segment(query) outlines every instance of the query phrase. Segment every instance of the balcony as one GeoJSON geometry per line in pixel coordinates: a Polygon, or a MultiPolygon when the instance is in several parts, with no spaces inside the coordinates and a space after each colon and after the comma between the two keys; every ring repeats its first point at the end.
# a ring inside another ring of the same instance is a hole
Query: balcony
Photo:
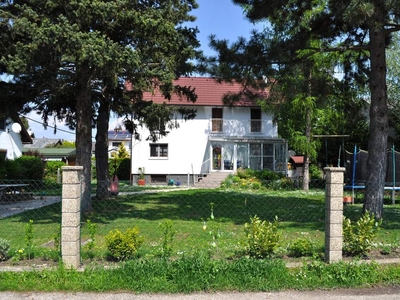
{"type": "Polygon", "coordinates": [[[224,120],[220,118],[213,118],[212,120],[211,118],[212,128],[212,132],[223,132],[223,122],[224,120]]]}
{"type": "Polygon", "coordinates": [[[222,119],[218,118],[210,119],[209,127],[211,130],[211,134],[227,136],[239,136],[252,135],[256,136],[265,135],[273,137],[277,136],[276,129],[271,120],[252,119],[242,120],[222,119]]]}
{"type": "Polygon", "coordinates": [[[250,120],[250,131],[253,132],[261,132],[262,126],[262,120],[260,119],[254,119],[250,120]]]}

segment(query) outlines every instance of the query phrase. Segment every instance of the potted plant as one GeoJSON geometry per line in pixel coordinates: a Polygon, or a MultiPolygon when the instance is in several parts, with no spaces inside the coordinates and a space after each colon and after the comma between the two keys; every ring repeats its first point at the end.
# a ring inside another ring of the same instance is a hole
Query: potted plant
{"type": "Polygon", "coordinates": [[[353,203],[353,199],[352,196],[345,194],[343,196],[343,204],[351,204],[353,203]]]}
{"type": "Polygon", "coordinates": [[[138,177],[137,182],[138,185],[143,186],[146,184],[145,174],[144,172],[144,168],[138,168],[139,173],[138,177]]]}

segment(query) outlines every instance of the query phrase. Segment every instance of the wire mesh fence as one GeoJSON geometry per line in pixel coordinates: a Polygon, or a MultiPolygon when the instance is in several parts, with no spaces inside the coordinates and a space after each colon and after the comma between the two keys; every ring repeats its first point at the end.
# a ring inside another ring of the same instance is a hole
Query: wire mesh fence
{"type": "MultiPolygon", "coordinates": [[[[271,222],[277,217],[279,221],[279,231],[281,235],[280,250],[284,256],[293,242],[298,239],[310,240],[319,252],[323,252],[325,228],[325,180],[310,180],[308,191],[303,191],[303,181],[285,178],[260,181],[253,178],[238,178],[231,176],[220,183],[193,187],[164,185],[139,186],[128,182],[119,182],[118,191],[111,193],[110,183],[92,182],[91,210],[81,213],[81,251],[83,259],[100,260],[107,259],[108,251],[106,237],[117,230],[123,233],[135,227],[143,241],[137,255],[144,257],[156,257],[164,255],[167,247],[170,256],[176,257],[201,251],[205,251],[214,257],[227,259],[241,254],[246,240],[245,225],[254,216],[271,222]],[[97,194],[97,186],[103,184],[109,186],[104,195],[97,194]]],[[[9,257],[15,261],[22,261],[28,264],[27,256],[52,260],[56,260],[60,252],[61,198],[61,184],[41,181],[8,181],[0,181],[0,238],[10,242],[9,257]]],[[[385,251],[397,256],[400,243],[400,191],[385,189],[382,194],[383,208],[383,223],[376,239],[376,251],[385,251]]],[[[353,201],[349,204],[344,205],[344,215],[355,221],[361,216],[366,189],[351,189],[344,185],[344,195],[351,195],[353,201]]]]}
{"type": "Polygon", "coordinates": [[[54,237],[59,235],[61,220],[61,192],[62,188],[61,183],[39,180],[2,180],[0,183],[0,239],[8,241],[10,246],[8,257],[11,257],[15,261],[34,258],[34,252],[42,258],[47,259],[52,255],[55,259],[59,252],[57,247],[54,246],[54,237]]]}

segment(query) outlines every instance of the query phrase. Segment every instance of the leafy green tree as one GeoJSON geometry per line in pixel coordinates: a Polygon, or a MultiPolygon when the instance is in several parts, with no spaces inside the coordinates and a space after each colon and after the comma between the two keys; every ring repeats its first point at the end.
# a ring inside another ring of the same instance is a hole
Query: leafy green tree
{"type": "MultiPolygon", "coordinates": [[[[399,33],[395,33],[397,34],[393,34],[393,42],[388,49],[386,54],[387,56],[387,83],[388,93],[389,115],[390,116],[389,123],[391,127],[395,129],[396,136],[400,135],[400,75],[400,62],[398,58],[398,54],[400,50],[400,37],[399,33]]],[[[395,145],[398,150],[400,146],[399,139],[391,140],[395,145]]]]}
{"type": "Polygon", "coordinates": [[[268,29],[263,32],[254,34],[253,40],[259,43],[249,43],[245,48],[253,53],[251,60],[252,64],[246,64],[249,59],[243,59],[242,69],[248,70],[249,75],[244,80],[273,74],[272,70],[279,70],[279,58],[291,56],[294,60],[307,61],[310,57],[319,55],[323,53],[331,53],[337,55],[337,64],[343,68],[345,75],[344,79],[347,84],[355,83],[361,86],[368,85],[368,92],[366,96],[370,98],[369,113],[370,119],[368,149],[369,153],[367,165],[368,173],[364,203],[364,209],[374,213],[376,217],[382,218],[383,197],[386,169],[386,158],[388,131],[388,109],[386,83],[386,47],[390,44],[392,33],[399,30],[400,4],[398,0],[392,1],[377,0],[361,1],[308,1],[288,0],[284,1],[258,0],[233,0],[234,3],[242,6],[248,19],[253,22],[267,21],[268,29]],[[262,41],[269,41],[265,45],[262,41]],[[262,74],[263,69],[268,72],[262,74]],[[273,39],[269,38],[272,32],[273,39]]]}
{"type": "MultiPolygon", "coordinates": [[[[248,43],[241,39],[229,47],[226,40],[219,41],[212,37],[211,46],[220,53],[219,58],[209,58],[206,62],[205,70],[221,80],[233,80],[243,83],[243,89],[241,94],[254,99],[261,105],[266,112],[273,112],[274,120],[278,125],[278,133],[289,140],[290,146],[300,154],[305,156],[303,172],[303,190],[309,190],[309,161],[315,162],[320,145],[320,140],[311,138],[316,134],[320,134],[324,127],[323,123],[327,116],[322,114],[325,118],[321,118],[321,110],[336,108],[333,104],[333,98],[337,97],[336,86],[340,83],[332,72],[332,57],[328,55],[315,56],[302,60],[294,58],[292,52],[283,53],[276,50],[276,38],[272,33],[261,39],[259,34],[255,34],[248,43]],[[265,54],[266,58],[260,59],[259,51],[265,54]],[[268,87],[268,92],[260,92],[268,87]]],[[[241,99],[236,95],[226,95],[225,102],[234,102],[241,99]]],[[[338,115],[330,113],[332,118],[338,115]]]]}
{"type": "Polygon", "coordinates": [[[0,19],[2,31],[1,36],[6,39],[0,45],[1,61],[0,72],[12,74],[15,85],[22,88],[23,93],[16,95],[12,93],[14,85],[7,85],[7,101],[14,98],[29,106],[26,110],[35,109],[41,111],[45,122],[51,117],[63,119],[72,127],[76,129],[76,164],[83,166],[83,187],[82,208],[85,212],[91,210],[90,184],[91,176],[91,150],[92,144],[91,129],[97,122],[99,135],[99,160],[102,164],[101,175],[106,175],[107,158],[105,150],[104,128],[109,116],[109,110],[112,109],[122,114],[133,114],[137,111],[130,103],[134,92],[139,100],[143,92],[159,88],[167,95],[173,88],[171,82],[176,76],[192,70],[192,65],[185,62],[196,55],[194,48],[198,46],[195,29],[185,27],[183,23],[193,21],[194,17],[188,13],[198,6],[194,0],[178,1],[171,0],[141,1],[118,0],[114,1],[63,1],[54,0],[44,3],[38,0],[28,1],[17,1],[0,1],[0,19]],[[128,80],[134,85],[130,92],[124,95],[124,87],[128,80]]]}

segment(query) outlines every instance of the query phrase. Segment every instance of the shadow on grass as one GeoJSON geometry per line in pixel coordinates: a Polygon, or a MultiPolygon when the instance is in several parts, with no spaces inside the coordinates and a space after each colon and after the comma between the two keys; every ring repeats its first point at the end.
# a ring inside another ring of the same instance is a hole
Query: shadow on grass
{"type": "MultiPolygon", "coordinates": [[[[400,206],[398,205],[385,204],[383,210],[383,217],[382,228],[388,230],[400,230],[400,206]]],[[[343,211],[344,216],[348,218],[355,223],[359,218],[360,219],[363,213],[363,204],[362,200],[358,199],[356,200],[354,205],[345,205],[343,211]]]]}
{"type": "Polygon", "coordinates": [[[317,199],[290,196],[275,194],[270,196],[268,192],[262,193],[249,193],[219,190],[187,190],[185,191],[176,191],[165,193],[151,193],[120,196],[104,201],[93,201],[94,212],[89,215],[92,221],[98,223],[106,223],[123,218],[130,219],[161,220],[165,219],[190,221],[206,220],[211,217],[211,209],[215,219],[221,222],[232,222],[239,225],[249,221],[250,217],[256,215],[262,219],[273,220],[276,215],[281,222],[287,222],[295,226],[300,223],[312,229],[324,230],[324,209],[323,194],[317,199]]]}
{"type": "Polygon", "coordinates": [[[35,223],[40,224],[49,224],[54,223],[61,224],[61,202],[57,203],[35,209],[27,210],[23,212],[17,214],[0,220],[0,223],[3,219],[5,221],[26,223],[33,219],[35,223]]]}
{"type": "MultiPolygon", "coordinates": [[[[181,190],[166,192],[142,193],[127,195],[123,195],[105,200],[92,200],[93,212],[82,217],[82,219],[89,218],[92,222],[106,224],[118,220],[124,220],[139,219],[153,221],[168,219],[172,220],[195,221],[210,219],[212,211],[215,220],[222,222],[232,222],[239,225],[249,222],[250,217],[257,215],[261,219],[272,221],[276,215],[281,222],[285,223],[284,227],[305,227],[311,230],[324,230],[325,224],[325,206],[323,193],[312,196],[300,193],[270,192],[248,192],[205,189],[181,190]]],[[[61,224],[61,203],[56,203],[48,206],[28,211],[0,220],[0,224],[21,222],[26,224],[32,218],[36,224],[61,224]]],[[[385,205],[383,227],[389,229],[400,229],[400,206],[385,205]]],[[[344,206],[344,216],[356,221],[362,214],[362,204],[344,206]]]]}

